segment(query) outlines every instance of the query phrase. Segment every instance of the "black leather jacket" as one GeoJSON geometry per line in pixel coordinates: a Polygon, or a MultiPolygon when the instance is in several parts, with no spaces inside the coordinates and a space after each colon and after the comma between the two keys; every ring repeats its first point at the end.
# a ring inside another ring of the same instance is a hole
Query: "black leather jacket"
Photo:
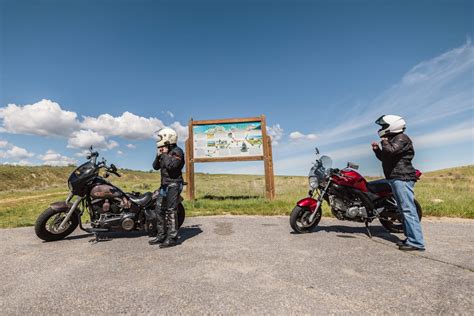
{"type": "Polygon", "coordinates": [[[176,145],[172,145],[168,153],[164,154],[157,155],[153,163],[153,169],[161,171],[161,184],[164,185],[183,182],[182,172],[185,162],[185,158],[184,153],[182,149],[176,145]]]}
{"type": "Polygon", "coordinates": [[[382,161],[383,168],[386,179],[395,179],[407,181],[416,181],[416,171],[411,162],[414,157],[415,153],[411,139],[405,133],[400,133],[390,137],[386,140],[381,141],[382,149],[373,149],[378,159],[382,161]]]}

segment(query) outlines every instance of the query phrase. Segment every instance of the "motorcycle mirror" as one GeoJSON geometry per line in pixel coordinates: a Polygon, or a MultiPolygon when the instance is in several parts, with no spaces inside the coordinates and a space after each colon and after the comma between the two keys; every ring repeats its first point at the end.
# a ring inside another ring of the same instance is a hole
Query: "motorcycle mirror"
{"type": "Polygon", "coordinates": [[[318,155],[319,155],[320,151],[319,151],[318,147],[315,147],[315,154],[318,155]]]}
{"type": "Polygon", "coordinates": [[[113,164],[111,164],[110,167],[113,171],[117,171],[117,167],[113,164]]]}
{"type": "Polygon", "coordinates": [[[348,162],[347,164],[347,168],[349,168],[357,170],[359,169],[359,165],[356,164],[351,162],[348,162]]]}

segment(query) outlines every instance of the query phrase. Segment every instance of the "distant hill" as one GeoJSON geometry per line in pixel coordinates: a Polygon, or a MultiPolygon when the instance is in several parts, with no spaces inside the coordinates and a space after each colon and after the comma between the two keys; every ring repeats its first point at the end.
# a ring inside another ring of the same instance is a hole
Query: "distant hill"
{"type": "MultiPolygon", "coordinates": [[[[64,186],[67,191],[66,183],[67,179],[74,167],[29,166],[22,166],[0,165],[0,191],[16,190],[39,189],[64,186]]],[[[474,178],[474,165],[465,166],[452,168],[424,173],[423,177],[430,178],[438,178],[465,179],[474,178]]],[[[152,173],[143,171],[137,171],[125,169],[119,171],[122,175],[119,182],[130,181],[140,181],[140,179],[159,183],[159,172],[152,173]]],[[[212,174],[205,176],[212,178],[212,174]]],[[[216,175],[222,177],[223,175],[216,175]]],[[[289,178],[287,175],[285,178],[289,178]]]]}
{"type": "MultiPolygon", "coordinates": [[[[75,167],[63,167],[41,166],[22,166],[0,165],[0,191],[17,190],[42,189],[56,187],[64,187],[67,191],[67,179],[75,167]]],[[[119,173],[123,176],[119,179],[122,181],[136,181],[140,179],[155,180],[158,184],[160,177],[158,172],[152,173],[143,171],[125,170],[119,170],[119,173]]],[[[110,176],[116,178],[115,176],[110,176]]]]}

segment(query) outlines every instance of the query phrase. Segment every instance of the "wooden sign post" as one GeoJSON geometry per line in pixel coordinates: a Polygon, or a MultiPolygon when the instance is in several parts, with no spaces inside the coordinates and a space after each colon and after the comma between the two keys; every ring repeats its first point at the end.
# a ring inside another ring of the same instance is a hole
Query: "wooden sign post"
{"type": "Polygon", "coordinates": [[[258,117],[234,119],[206,120],[196,121],[192,119],[188,123],[189,135],[186,141],[186,172],[188,185],[187,190],[189,199],[195,200],[194,163],[207,162],[224,162],[247,161],[264,161],[266,196],[266,199],[275,199],[275,190],[271,138],[267,135],[266,126],[266,120],[264,115],[258,117]]]}

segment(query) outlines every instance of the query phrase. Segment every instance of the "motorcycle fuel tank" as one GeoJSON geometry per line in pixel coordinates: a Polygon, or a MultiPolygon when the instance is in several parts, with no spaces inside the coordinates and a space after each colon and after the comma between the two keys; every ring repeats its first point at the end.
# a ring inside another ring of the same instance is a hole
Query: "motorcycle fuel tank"
{"type": "Polygon", "coordinates": [[[345,169],[341,170],[341,176],[334,176],[333,180],[334,182],[335,183],[339,185],[352,187],[359,190],[364,192],[368,192],[367,186],[367,182],[363,176],[361,175],[356,171],[352,169],[345,169]]]}
{"type": "Polygon", "coordinates": [[[102,185],[98,185],[91,189],[90,196],[95,199],[104,199],[108,198],[121,197],[122,194],[120,190],[113,186],[105,184],[100,184],[102,185]]]}

